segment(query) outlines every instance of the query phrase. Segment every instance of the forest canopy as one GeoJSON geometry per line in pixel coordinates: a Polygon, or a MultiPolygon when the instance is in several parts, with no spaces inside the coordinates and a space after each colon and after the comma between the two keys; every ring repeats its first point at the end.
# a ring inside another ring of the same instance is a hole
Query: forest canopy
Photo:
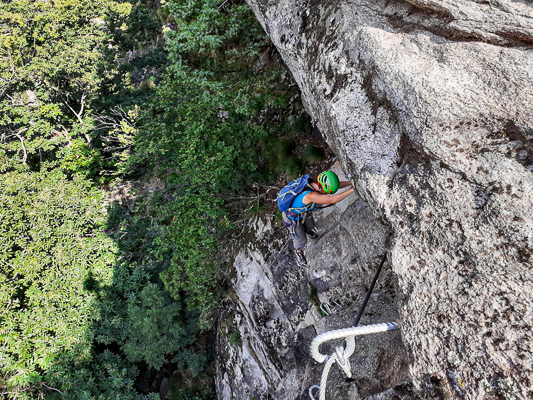
{"type": "MultiPolygon", "coordinates": [[[[273,47],[244,1],[195,0],[135,1],[18,0],[0,3],[0,343],[0,394],[15,399],[62,398],[83,399],[139,399],[158,398],[152,383],[162,371],[177,370],[182,377],[171,390],[171,398],[213,398],[212,344],[209,337],[222,287],[218,284],[223,270],[219,254],[220,238],[234,227],[235,219],[228,211],[228,199],[250,189],[253,182],[266,181],[276,172],[287,172],[286,166],[275,164],[276,134],[292,123],[279,116],[295,92],[280,67],[264,61],[273,47]],[[131,183],[129,197],[116,199],[114,192],[132,182],[155,182],[148,191],[131,183]]],[[[302,166],[293,160],[292,174],[302,166]]]]}

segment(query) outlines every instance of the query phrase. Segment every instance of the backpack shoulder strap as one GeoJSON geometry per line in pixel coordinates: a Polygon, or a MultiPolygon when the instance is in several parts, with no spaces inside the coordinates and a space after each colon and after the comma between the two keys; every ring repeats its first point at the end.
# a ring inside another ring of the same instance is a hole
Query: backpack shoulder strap
{"type": "MultiPolygon", "coordinates": [[[[292,211],[298,213],[298,214],[302,214],[308,211],[312,208],[314,207],[315,203],[312,202],[310,203],[301,207],[292,207],[288,209],[288,211],[292,211]]],[[[309,186],[311,189],[312,190],[307,192],[316,191],[310,185],[306,185],[309,186]]],[[[299,194],[305,193],[305,191],[301,193],[299,194]]]]}

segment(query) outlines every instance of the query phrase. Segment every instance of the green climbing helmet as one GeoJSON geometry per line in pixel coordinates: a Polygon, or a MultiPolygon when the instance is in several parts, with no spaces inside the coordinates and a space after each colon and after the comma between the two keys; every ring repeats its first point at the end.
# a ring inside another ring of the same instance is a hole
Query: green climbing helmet
{"type": "Polygon", "coordinates": [[[326,193],[331,194],[335,193],[339,188],[339,181],[338,177],[334,172],[330,171],[324,171],[318,175],[317,179],[322,188],[326,193]]]}

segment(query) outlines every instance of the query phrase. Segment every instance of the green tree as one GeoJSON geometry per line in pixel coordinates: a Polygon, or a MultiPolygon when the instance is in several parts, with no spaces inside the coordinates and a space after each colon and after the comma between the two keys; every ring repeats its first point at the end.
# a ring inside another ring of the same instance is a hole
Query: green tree
{"type": "Polygon", "coordinates": [[[224,199],[245,191],[259,175],[259,142],[266,134],[264,114],[284,105],[288,91],[279,85],[279,71],[265,66],[251,69],[270,44],[244,1],[180,0],[163,1],[156,11],[149,1],[75,0],[19,0],[0,4],[0,293],[1,393],[11,392],[13,398],[38,398],[44,394],[51,398],[94,399],[154,399],[142,377],[151,377],[164,365],[173,367],[203,383],[175,388],[177,398],[213,395],[197,392],[210,378],[206,373],[210,341],[204,337],[220,292],[217,283],[221,263],[216,258],[221,235],[233,227],[224,199]],[[107,205],[105,187],[119,178],[149,179],[157,175],[165,186],[151,193],[137,193],[135,207],[130,210],[115,203],[107,205]]]}
{"type": "Polygon", "coordinates": [[[1,130],[0,151],[34,169],[57,165],[57,159],[63,159],[63,167],[67,169],[84,170],[95,168],[99,154],[93,149],[92,126],[92,106],[104,81],[116,74],[108,57],[116,47],[109,32],[104,16],[111,13],[125,17],[131,8],[131,4],[105,0],[84,2],[68,0],[42,1],[19,0],[10,2],[2,2],[0,10],[0,122],[1,130]]]}
{"type": "Polygon", "coordinates": [[[98,316],[99,310],[95,295],[84,288],[84,282],[90,272],[101,285],[111,284],[112,270],[117,250],[114,244],[103,231],[105,220],[102,210],[102,199],[99,191],[91,188],[84,180],[77,178],[70,182],[60,171],[44,174],[25,172],[11,172],[3,175],[0,190],[0,305],[2,312],[0,330],[2,349],[0,364],[6,376],[6,384],[13,390],[25,390],[42,381],[45,371],[54,369],[54,365],[62,354],[69,353],[72,358],[81,362],[91,360],[91,348],[94,335],[90,328],[92,321],[98,316]]]}
{"type": "Polygon", "coordinates": [[[168,56],[171,62],[157,84],[149,107],[140,114],[139,132],[135,142],[135,153],[129,161],[134,165],[149,166],[167,182],[166,192],[153,197],[152,214],[165,221],[162,234],[158,241],[162,253],[171,260],[168,267],[161,275],[167,288],[176,299],[185,294],[185,301],[192,307],[200,309],[205,318],[216,303],[217,268],[221,265],[216,258],[217,245],[220,234],[231,227],[222,199],[224,194],[242,192],[258,177],[257,170],[258,161],[257,142],[266,132],[259,122],[261,113],[266,107],[282,104],[285,98],[274,90],[279,83],[277,69],[260,75],[254,74],[250,67],[270,44],[248,7],[244,3],[236,2],[171,0],[165,3],[176,30],[166,29],[168,56]]]}
{"type": "Polygon", "coordinates": [[[134,132],[135,106],[124,112],[121,104],[109,102],[105,94],[121,92],[124,99],[136,88],[120,88],[131,74],[119,58],[124,48],[132,48],[131,35],[154,27],[141,24],[151,17],[128,2],[102,1],[21,1],[0,4],[0,171],[2,175],[0,189],[0,287],[0,339],[3,349],[0,359],[2,371],[0,392],[19,398],[33,398],[42,393],[78,398],[144,398],[133,384],[139,373],[135,362],[140,360],[157,369],[166,357],[192,341],[181,336],[178,319],[183,314],[178,303],[166,294],[157,274],[132,272],[131,264],[119,261],[119,247],[104,233],[107,217],[104,201],[105,193],[95,187],[88,177],[98,177],[106,161],[109,145],[116,154],[115,141],[123,145],[118,160],[112,160],[114,171],[119,170],[127,157],[134,132]],[[162,305],[159,315],[150,315],[148,299],[162,305]],[[138,329],[140,321],[148,318],[152,330],[147,333],[138,329]],[[96,128],[110,118],[113,124],[102,132],[96,128]],[[116,329],[110,333],[107,329],[110,325],[116,329]],[[150,284],[151,277],[160,284],[150,284]],[[119,284],[117,276],[124,278],[119,284]]]}

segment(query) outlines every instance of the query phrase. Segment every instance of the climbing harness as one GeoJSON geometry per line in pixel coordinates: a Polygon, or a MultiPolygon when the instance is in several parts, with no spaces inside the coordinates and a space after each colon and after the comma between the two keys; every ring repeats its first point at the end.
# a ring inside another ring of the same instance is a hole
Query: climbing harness
{"type": "Polygon", "coordinates": [[[384,332],[399,329],[398,323],[394,322],[383,323],[363,326],[358,326],[360,320],[364,311],[386,258],[385,254],[355,318],[353,326],[349,328],[341,329],[328,332],[319,335],[312,341],[310,351],[313,358],[320,363],[325,363],[320,384],[311,386],[309,390],[309,395],[312,400],[316,400],[313,394],[314,389],[319,389],[319,400],[325,400],[326,387],[328,375],[332,365],[336,362],[349,379],[352,375],[349,358],[354,352],[355,348],[355,336],[359,336],[384,332]],[[334,353],[327,355],[320,353],[319,346],[323,343],[328,341],[342,338],[346,339],[341,345],[336,347],[334,353]]]}

